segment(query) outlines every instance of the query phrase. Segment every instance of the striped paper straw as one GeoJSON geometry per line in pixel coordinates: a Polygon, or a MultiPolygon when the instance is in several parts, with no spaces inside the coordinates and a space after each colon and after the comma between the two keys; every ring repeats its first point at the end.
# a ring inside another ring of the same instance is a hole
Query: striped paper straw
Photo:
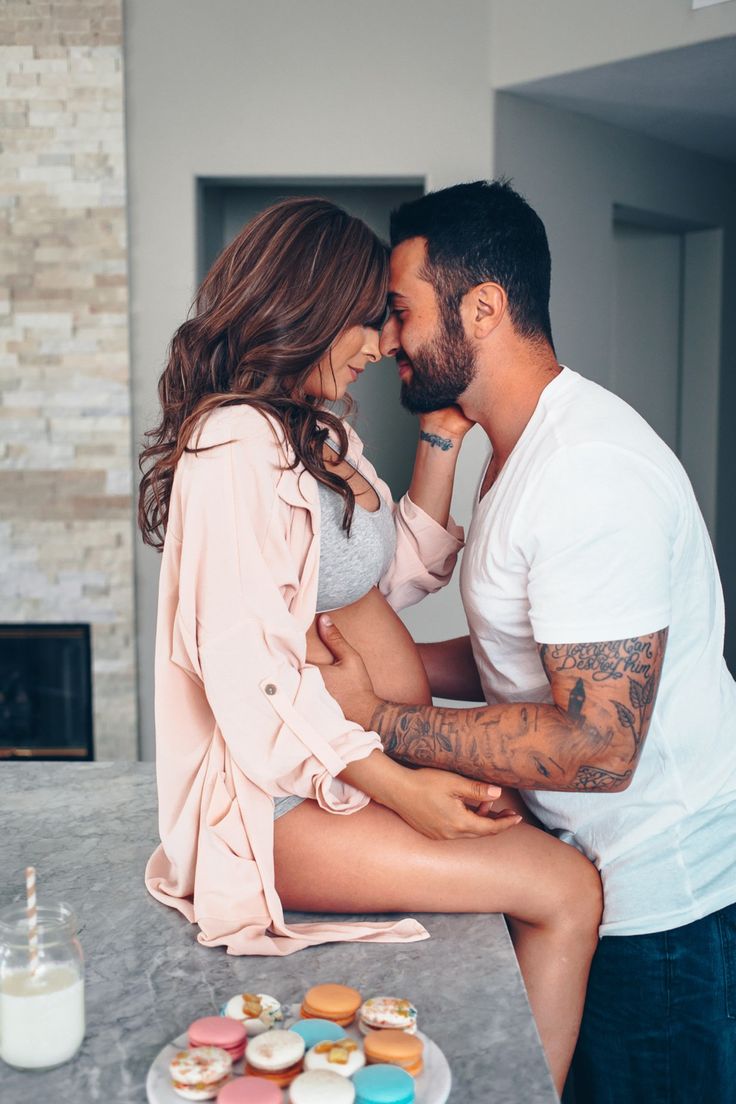
{"type": "Polygon", "coordinates": [[[29,963],[31,975],[35,975],[38,964],[38,938],[37,915],[36,882],[36,873],[35,868],[30,866],[25,869],[26,885],[27,907],[26,911],[27,917],[29,948],[29,963]]]}

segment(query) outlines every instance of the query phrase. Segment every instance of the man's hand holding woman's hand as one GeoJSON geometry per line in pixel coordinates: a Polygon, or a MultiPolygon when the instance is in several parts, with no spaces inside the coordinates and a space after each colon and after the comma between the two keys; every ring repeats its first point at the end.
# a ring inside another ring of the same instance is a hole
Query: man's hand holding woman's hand
{"type": "Polygon", "coordinates": [[[416,830],[432,839],[452,839],[496,835],[520,822],[521,817],[509,809],[495,814],[489,813],[493,800],[501,794],[500,787],[469,779],[453,773],[429,768],[414,770],[401,767],[405,776],[391,797],[391,808],[416,830]]]}
{"type": "Polygon", "coordinates": [[[351,763],[340,773],[340,779],[368,794],[374,800],[395,812],[415,830],[432,839],[455,839],[495,835],[519,823],[522,818],[512,810],[507,809],[495,814],[490,812],[493,801],[502,793],[500,788],[485,782],[474,781],[446,771],[424,768],[413,770],[395,762],[381,751],[375,750],[369,756],[351,763]]]}

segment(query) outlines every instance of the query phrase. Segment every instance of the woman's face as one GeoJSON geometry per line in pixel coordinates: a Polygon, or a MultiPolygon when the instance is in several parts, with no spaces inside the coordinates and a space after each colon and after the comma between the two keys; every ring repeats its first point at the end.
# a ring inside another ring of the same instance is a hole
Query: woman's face
{"type": "Polygon", "coordinates": [[[380,333],[377,329],[360,325],[350,327],[339,336],[328,353],[315,367],[307,378],[303,386],[306,395],[327,402],[335,401],[341,399],[349,385],[354,382],[366,367],[367,362],[374,362],[380,359],[379,342],[380,333]]]}

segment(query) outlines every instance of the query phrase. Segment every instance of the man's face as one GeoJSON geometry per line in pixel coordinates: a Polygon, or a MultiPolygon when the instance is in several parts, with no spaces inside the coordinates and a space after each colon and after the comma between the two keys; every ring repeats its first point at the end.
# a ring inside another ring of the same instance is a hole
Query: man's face
{"type": "Polygon", "coordinates": [[[426,413],[455,404],[475,376],[476,366],[473,348],[465,334],[459,314],[440,303],[433,286],[420,276],[426,255],[426,243],[424,238],[412,238],[400,244],[392,251],[389,294],[390,314],[381,334],[380,347],[383,356],[394,356],[398,364],[401,383],[401,402],[412,414],[426,413]]]}

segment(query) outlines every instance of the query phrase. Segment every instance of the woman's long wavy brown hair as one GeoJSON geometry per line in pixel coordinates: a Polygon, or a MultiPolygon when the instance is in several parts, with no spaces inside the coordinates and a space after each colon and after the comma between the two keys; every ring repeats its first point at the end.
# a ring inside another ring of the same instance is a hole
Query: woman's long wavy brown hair
{"type": "Polygon", "coordinates": [[[316,479],[338,491],[345,501],[343,526],[349,530],[356,499],[347,481],[325,469],[322,447],[329,430],[339,443],[341,460],[347,452],[347,436],[339,417],[302,392],[306,376],[327,357],[338,336],[353,325],[379,326],[384,313],[388,287],[388,249],[364,223],[328,201],[317,198],[289,198],[270,207],[252,219],[218,257],[198,290],[190,316],[175,332],[158,388],[162,411],[159,424],[145,435],[150,442],[141,452],[138,521],[145,543],[162,550],[167,525],[170,497],[176,466],[184,451],[197,451],[190,443],[195,429],[215,407],[247,403],[279,420],[295,457],[291,467],[302,464],[316,479]]]}

